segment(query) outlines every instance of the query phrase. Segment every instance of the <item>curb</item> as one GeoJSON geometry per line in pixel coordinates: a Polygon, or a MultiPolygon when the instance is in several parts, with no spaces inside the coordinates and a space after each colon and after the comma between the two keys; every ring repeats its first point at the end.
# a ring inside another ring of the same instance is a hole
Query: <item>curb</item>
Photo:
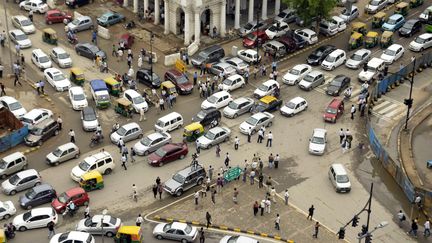
{"type": "Polygon", "coordinates": [[[37,147],[33,147],[29,149],[27,149],[21,152],[25,155],[28,154],[37,150],[42,146],[35,146],[37,147]]]}

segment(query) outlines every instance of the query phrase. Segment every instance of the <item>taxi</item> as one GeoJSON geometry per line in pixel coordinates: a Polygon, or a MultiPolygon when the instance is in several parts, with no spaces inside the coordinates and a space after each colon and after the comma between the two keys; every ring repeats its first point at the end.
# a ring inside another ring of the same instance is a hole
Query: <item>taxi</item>
{"type": "Polygon", "coordinates": [[[278,110],[282,105],[282,100],[280,100],[273,96],[265,96],[259,100],[260,101],[256,103],[251,110],[252,113],[265,112],[272,112],[278,110]]]}

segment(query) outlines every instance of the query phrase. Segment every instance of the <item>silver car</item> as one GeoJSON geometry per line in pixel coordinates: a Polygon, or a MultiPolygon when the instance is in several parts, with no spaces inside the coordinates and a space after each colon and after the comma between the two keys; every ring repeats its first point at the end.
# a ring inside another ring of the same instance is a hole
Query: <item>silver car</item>
{"type": "Polygon", "coordinates": [[[50,153],[46,156],[46,163],[50,165],[56,165],[56,166],[60,163],[67,161],[71,159],[75,159],[79,158],[80,154],[80,150],[79,149],[75,144],[70,142],[60,146],[56,148],[57,149],[50,153]]]}
{"type": "Polygon", "coordinates": [[[113,132],[110,136],[111,141],[115,144],[117,144],[120,139],[120,138],[125,142],[126,142],[139,138],[140,140],[143,136],[142,130],[138,124],[134,122],[131,122],[120,127],[117,131],[113,132]]]}
{"type": "Polygon", "coordinates": [[[268,112],[260,112],[253,115],[240,124],[240,132],[244,134],[249,134],[249,130],[253,134],[259,130],[262,126],[266,127],[270,127],[272,124],[274,117],[275,116],[268,112]]]}
{"type": "Polygon", "coordinates": [[[177,222],[173,222],[171,223],[161,223],[155,226],[154,231],[153,229],[153,234],[156,238],[160,240],[165,239],[177,240],[183,242],[181,243],[193,242],[197,236],[198,232],[197,228],[192,226],[189,224],[177,222]]]}
{"type": "Polygon", "coordinates": [[[151,152],[155,151],[159,148],[166,144],[171,142],[171,135],[165,132],[156,132],[146,136],[136,143],[133,148],[138,155],[147,155],[151,152]]]}
{"type": "Polygon", "coordinates": [[[208,149],[217,144],[228,141],[230,137],[231,133],[230,129],[226,127],[214,127],[209,130],[202,136],[197,139],[197,144],[199,144],[200,148],[208,149]]]}
{"type": "Polygon", "coordinates": [[[371,55],[371,51],[366,49],[362,49],[358,50],[350,56],[350,58],[346,61],[345,66],[351,69],[357,69],[361,67],[362,65],[368,61],[371,55]]]}
{"type": "Polygon", "coordinates": [[[235,118],[239,116],[240,115],[250,112],[254,104],[254,100],[251,98],[245,97],[241,97],[229,102],[228,106],[226,106],[223,110],[223,115],[228,118],[235,118]]]}
{"type": "Polygon", "coordinates": [[[267,25],[267,22],[263,21],[259,21],[257,24],[257,21],[253,21],[246,24],[242,27],[239,30],[239,34],[242,38],[243,37],[257,30],[257,28],[260,29],[266,29],[267,25]]]}
{"type": "Polygon", "coordinates": [[[218,63],[211,66],[211,73],[215,74],[216,75],[220,75],[220,73],[222,73],[227,77],[232,75],[236,73],[236,69],[231,65],[227,63],[221,62],[222,63],[218,63]]]}
{"type": "Polygon", "coordinates": [[[85,132],[86,131],[96,131],[97,128],[99,124],[98,117],[98,116],[94,108],[89,106],[85,107],[81,110],[81,116],[82,126],[85,132]]]}
{"type": "Polygon", "coordinates": [[[41,184],[41,178],[39,174],[36,170],[32,169],[28,169],[17,173],[12,176],[7,180],[3,181],[3,183],[1,184],[3,192],[8,195],[13,195],[20,191],[22,191],[33,187],[41,184]]]}
{"type": "Polygon", "coordinates": [[[79,16],[81,17],[76,17],[72,22],[68,23],[68,25],[67,26],[70,31],[77,32],[89,29],[93,29],[94,27],[91,17],[87,16],[79,16]]]}
{"type": "Polygon", "coordinates": [[[109,215],[95,215],[90,218],[87,218],[80,220],[76,226],[76,231],[85,232],[92,234],[100,235],[104,235],[108,237],[113,237],[117,232],[122,222],[120,218],[116,218],[109,215]],[[102,221],[103,223],[103,228],[102,225],[102,221]]]}
{"type": "Polygon", "coordinates": [[[237,73],[243,75],[248,67],[249,66],[246,62],[241,59],[237,57],[233,57],[227,60],[226,59],[226,63],[230,64],[231,65],[236,69],[237,73]]]}

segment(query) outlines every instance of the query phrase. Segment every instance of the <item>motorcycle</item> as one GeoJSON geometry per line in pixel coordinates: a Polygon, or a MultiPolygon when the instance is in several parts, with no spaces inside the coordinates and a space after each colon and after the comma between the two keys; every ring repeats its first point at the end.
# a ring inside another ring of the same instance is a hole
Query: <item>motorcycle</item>
{"type": "Polygon", "coordinates": [[[102,134],[98,135],[97,136],[96,134],[92,136],[91,141],[89,146],[92,147],[103,142],[103,136],[102,134]]]}
{"type": "Polygon", "coordinates": [[[124,28],[128,30],[132,29],[136,27],[136,25],[134,21],[131,21],[127,23],[124,25],[124,28]]]}
{"type": "Polygon", "coordinates": [[[68,36],[68,38],[67,38],[69,43],[73,45],[77,44],[78,42],[78,40],[76,36],[68,36]]]}

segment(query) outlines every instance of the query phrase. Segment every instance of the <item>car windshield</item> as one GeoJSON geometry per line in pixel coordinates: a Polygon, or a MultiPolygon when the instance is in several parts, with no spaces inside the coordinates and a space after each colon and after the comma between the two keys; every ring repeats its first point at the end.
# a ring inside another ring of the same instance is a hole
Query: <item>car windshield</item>
{"type": "Polygon", "coordinates": [[[312,55],[317,56],[319,56],[323,55],[323,51],[320,49],[317,50],[312,53],[312,55]]]}
{"type": "Polygon", "coordinates": [[[23,214],[23,220],[26,221],[32,216],[31,213],[31,211],[29,211],[23,214]]]}
{"type": "Polygon", "coordinates": [[[251,33],[252,34],[248,34],[246,38],[251,40],[254,41],[255,40],[257,36],[251,33]]]}
{"type": "Polygon", "coordinates": [[[215,96],[213,95],[207,98],[207,100],[208,102],[213,104],[217,102],[218,100],[219,99],[215,96]]]}
{"type": "Polygon", "coordinates": [[[106,94],[101,94],[103,95],[99,95],[98,100],[101,101],[108,101],[110,98],[110,96],[106,94]]]}
{"type": "Polygon", "coordinates": [[[91,165],[85,161],[81,161],[83,162],[79,163],[79,165],[78,165],[81,170],[86,171],[90,168],[91,165]]]}
{"type": "Polygon", "coordinates": [[[355,53],[351,56],[351,58],[349,59],[356,61],[361,61],[362,60],[362,56],[355,53]]]}
{"type": "Polygon", "coordinates": [[[87,227],[91,227],[91,226],[93,223],[92,218],[88,218],[84,221],[84,225],[87,227]]]}
{"type": "Polygon", "coordinates": [[[337,109],[331,108],[327,108],[326,111],[326,113],[332,114],[336,114],[337,113],[337,109]]]}
{"type": "Polygon", "coordinates": [[[313,82],[314,81],[314,77],[309,75],[307,75],[303,80],[307,82],[313,82]]]}
{"type": "Polygon", "coordinates": [[[277,30],[277,26],[272,25],[268,30],[274,32],[278,31],[277,30]]]}
{"type": "Polygon", "coordinates": [[[58,148],[51,153],[57,157],[60,157],[63,152],[61,149],[58,148]]]}
{"type": "Polygon", "coordinates": [[[31,129],[30,132],[31,134],[36,135],[41,135],[43,131],[43,129],[41,128],[33,128],[35,129],[31,129]]]}
{"type": "Polygon", "coordinates": [[[53,75],[53,80],[56,81],[61,81],[65,79],[65,76],[62,74],[58,74],[54,76],[53,75]]]}
{"type": "Polygon", "coordinates": [[[164,157],[166,155],[167,151],[162,148],[158,148],[160,149],[156,150],[155,154],[160,157],[164,157]]]}
{"type": "Polygon", "coordinates": [[[25,193],[25,197],[29,199],[33,199],[36,195],[37,193],[32,189],[30,190],[25,193]]]}
{"type": "Polygon", "coordinates": [[[315,144],[324,144],[325,140],[324,142],[324,138],[320,137],[314,137],[316,136],[312,137],[311,142],[315,144]]]}
{"type": "Polygon", "coordinates": [[[13,176],[9,178],[9,183],[13,185],[16,185],[18,183],[19,179],[20,179],[18,175],[14,174],[16,175],[13,175],[13,176]]]}
{"type": "Polygon", "coordinates": [[[336,86],[340,87],[342,84],[342,79],[335,79],[329,84],[332,86],[336,86]]]}
{"type": "Polygon", "coordinates": [[[91,52],[93,53],[97,53],[99,50],[99,48],[93,45],[89,45],[91,46],[88,46],[91,52]]]}
{"type": "Polygon", "coordinates": [[[262,84],[257,88],[260,90],[265,92],[268,91],[268,86],[263,84],[262,84]]]}
{"type": "Polygon", "coordinates": [[[60,195],[57,199],[58,199],[58,201],[64,204],[64,203],[68,202],[69,198],[69,197],[65,192],[61,194],[60,195]]]}
{"type": "Polygon", "coordinates": [[[78,26],[80,22],[80,20],[78,19],[74,19],[71,23],[76,26],[78,26]]]}
{"type": "Polygon", "coordinates": [[[370,5],[374,6],[378,6],[380,2],[380,0],[374,0],[370,2],[370,5]]]}
{"type": "Polygon", "coordinates": [[[342,15],[349,16],[350,15],[350,11],[349,10],[345,8],[344,10],[343,8],[342,15]]]}
{"type": "Polygon", "coordinates": [[[90,113],[85,113],[83,117],[83,120],[86,121],[92,121],[96,120],[96,114],[92,112],[90,113]]]}
{"type": "Polygon", "coordinates": [[[397,24],[395,23],[397,22],[396,19],[389,19],[387,23],[391,25],[397,24]]]}
{"type": "Polygon", "coordinates": [[[183,75],[179,77],[177,77],[176,82],[179,84],[183,84],[188,83],[188,79],[183,75]]]}
{"type": "Polygon", "coordinates": [[[341,183],[345,183],[349,182],[349,179],[347,175],[337,175],[336,180],[337,182],[341,183]]]}
{"type": "Polygon", "coordinates": [[[206,115],[206,113],[202,110],[197,113],[197,117],[200,119],[204,119],[206,115]]]}
{"type": "Polygon", "coordinates": [[[116,132],[118,135],[123,136],[126,134],[127,131],[128,130],[123,127],[120,127],[116,132]]]}
{"type": "Polygon", "coordinates": [[[15,39],[19,41],[28,39],[28,37],[24,34],[19,34],[15,36],[15,39]]]}
{"type": "Polygon", "coordinates": [[[59,54],[58,55],[58,59],[65,59],[70,57],[71,56],[67,53],[61,53],[59,54]]]}
{"type": "Polygon", "coordinates": [[[249,117],[246,121],[246,123],[254,126],[257,124],[258,120],[259,119],[257,119],[252,116],[253,117],[249,117]]]}
{"type": "Polygon", "coordinates": [[[416,43],[423,44],[426,42],[426,39],[420,38],[422,37],[417,37],[415,40],[416,43]]]}
{"type": "Polygon", "coordinates": [[[203,136],[209,139],[210,140],[214,140],[216,135],[217,134],[212,133],[214,132],[209,131],[203,136]]]}
{"type": "Polygon", "coordinates": [[[368,66],[367,69],[368,72],[376,72],[376,68],[374,67],[368,66]]]}
{"type": "Polygon", "coordinates": [[[406,22],[403,26],[402,28],[405,29],[409,30],[412,29],[413,26],[415,22],[406,22]]]}
{"type": "Polygon", "coordinates": [[[147,146],[151,145],[152,141],[153,140],[149,139],[149,137],[144,137],[144,138],[140,140],[140,142],[142,145],[147,146]]]}
{"type": "Polygon", "coordinates": [[[330,56],[328,56],[324,59],[328,62],[334,62],[336,58],[336,56],[328,55],[330,56]]]}
{"type": "Polygon", "coordinates": [[[178,174],[175,174],[172,178],[173,180],[180,183],[181,184],[185,181],[185,177],[184,177],[181,175],[177,173],[178,174]]]}
{"type": "Polygon", "coordinates": [[[100,20],[105,21],[109,18],[105,15],[102,15],[100,18],[100,20]]]}
{"type": "Polygon", "coordinates": [[[240,236],[232,236],[228,239],[227,243],[237,243],[237,241],[239,237],[240,236]]]}
{"type": "Polygon", "coordinates": [[[21,104],[19,102],[16,102],[9,104],[9,109],[12,111],[17,110],[22,108],[21,104]]]}
{"type": "Polygon", "coordinates": [[[58,242],[62,242],[68,239],[68,236],[70,232],[66,232],[64,233],[63,233],[59,236],[58,241],[58,242]]]}
{"type": "Polygon", "coordinates": [[[39,58],[39,62],[41,63],[45,63],[50,61],[49,60],[48,56],[42,56],[39,58]]]}
{"type": "Polygon", "coordinates": [[[257,112],[261,112],[265,110],[268,106],[268,105],[264,103],[260,103],[258,104],[254,107],[254,111],[257,112]]]}
{"type": "Polygon", "coordinates": [[[253,24],[249,23],[247,23],[244,27],[244,29],[249,30],[250,30],[255,26],[253,24]]]}
{"type": "Polygon", "coordinates": [[[230,86],[231,86],[233,81],[230,79],[225,79],[223,82],[223,84],[230,86]]]}
{"type": "Polygon", "coordinates": [[[287,107],[291,109],[294,109],[296,105],[295,103],[291,102],[287,102],[286,104],[286,108],[287,107]]]}
{"type": "Polygon", "coordinates": [[[184,230],[187,234],[191,233],[192,229],[192,227],[188,224],[187,224],[184,230]]]}
{"type": "Polygon", "coordinates": [[[77,101],[85,100],[85,95],[83,94],[77,94],[73,96],[73,98],[76,102],[77,101]]]}
{"type": "Polygon", "coordinates": [[[300,74],[300,70],[296,69],[291,69],[289,72],[290,74],[295,75],[299,75],[300,74]]]}
{"type": "Polygon", "coordinates": [[[384,54],[391,56],[395,56],[396,52],[394,50],[386,49],[384,52],[384,54]]]}
{"type": "Polygon", "coordinates": [[[7,164],[4,160],[0,160],[0,169],[5,169],[7,165],[7,164]]]}
{"type": "Polygon", "coordinates": [[[146,101],[144,99],[142,96],[138,96],[132,99],[132,100],[134,104],[140,104],[146,101]]]}
{"type": "Polygon", "coordinates": [[[22,20],[21,23],[22,26],[29,26],[34,24],[28,19],[24,19],[26,20],[22,20]]]}
{"type": "Polygon", "coordinates": [[[284,12],[280,12],[277,16],[281,18],[285,18],[286,15],[288,15],[284,12]]]}
{"type": "Polygon", "coordinates": [[[232,101],[230,101],[228,105],[229,108],[234,109],[238,109],[239,104],[236,103],[232,101]]]}

